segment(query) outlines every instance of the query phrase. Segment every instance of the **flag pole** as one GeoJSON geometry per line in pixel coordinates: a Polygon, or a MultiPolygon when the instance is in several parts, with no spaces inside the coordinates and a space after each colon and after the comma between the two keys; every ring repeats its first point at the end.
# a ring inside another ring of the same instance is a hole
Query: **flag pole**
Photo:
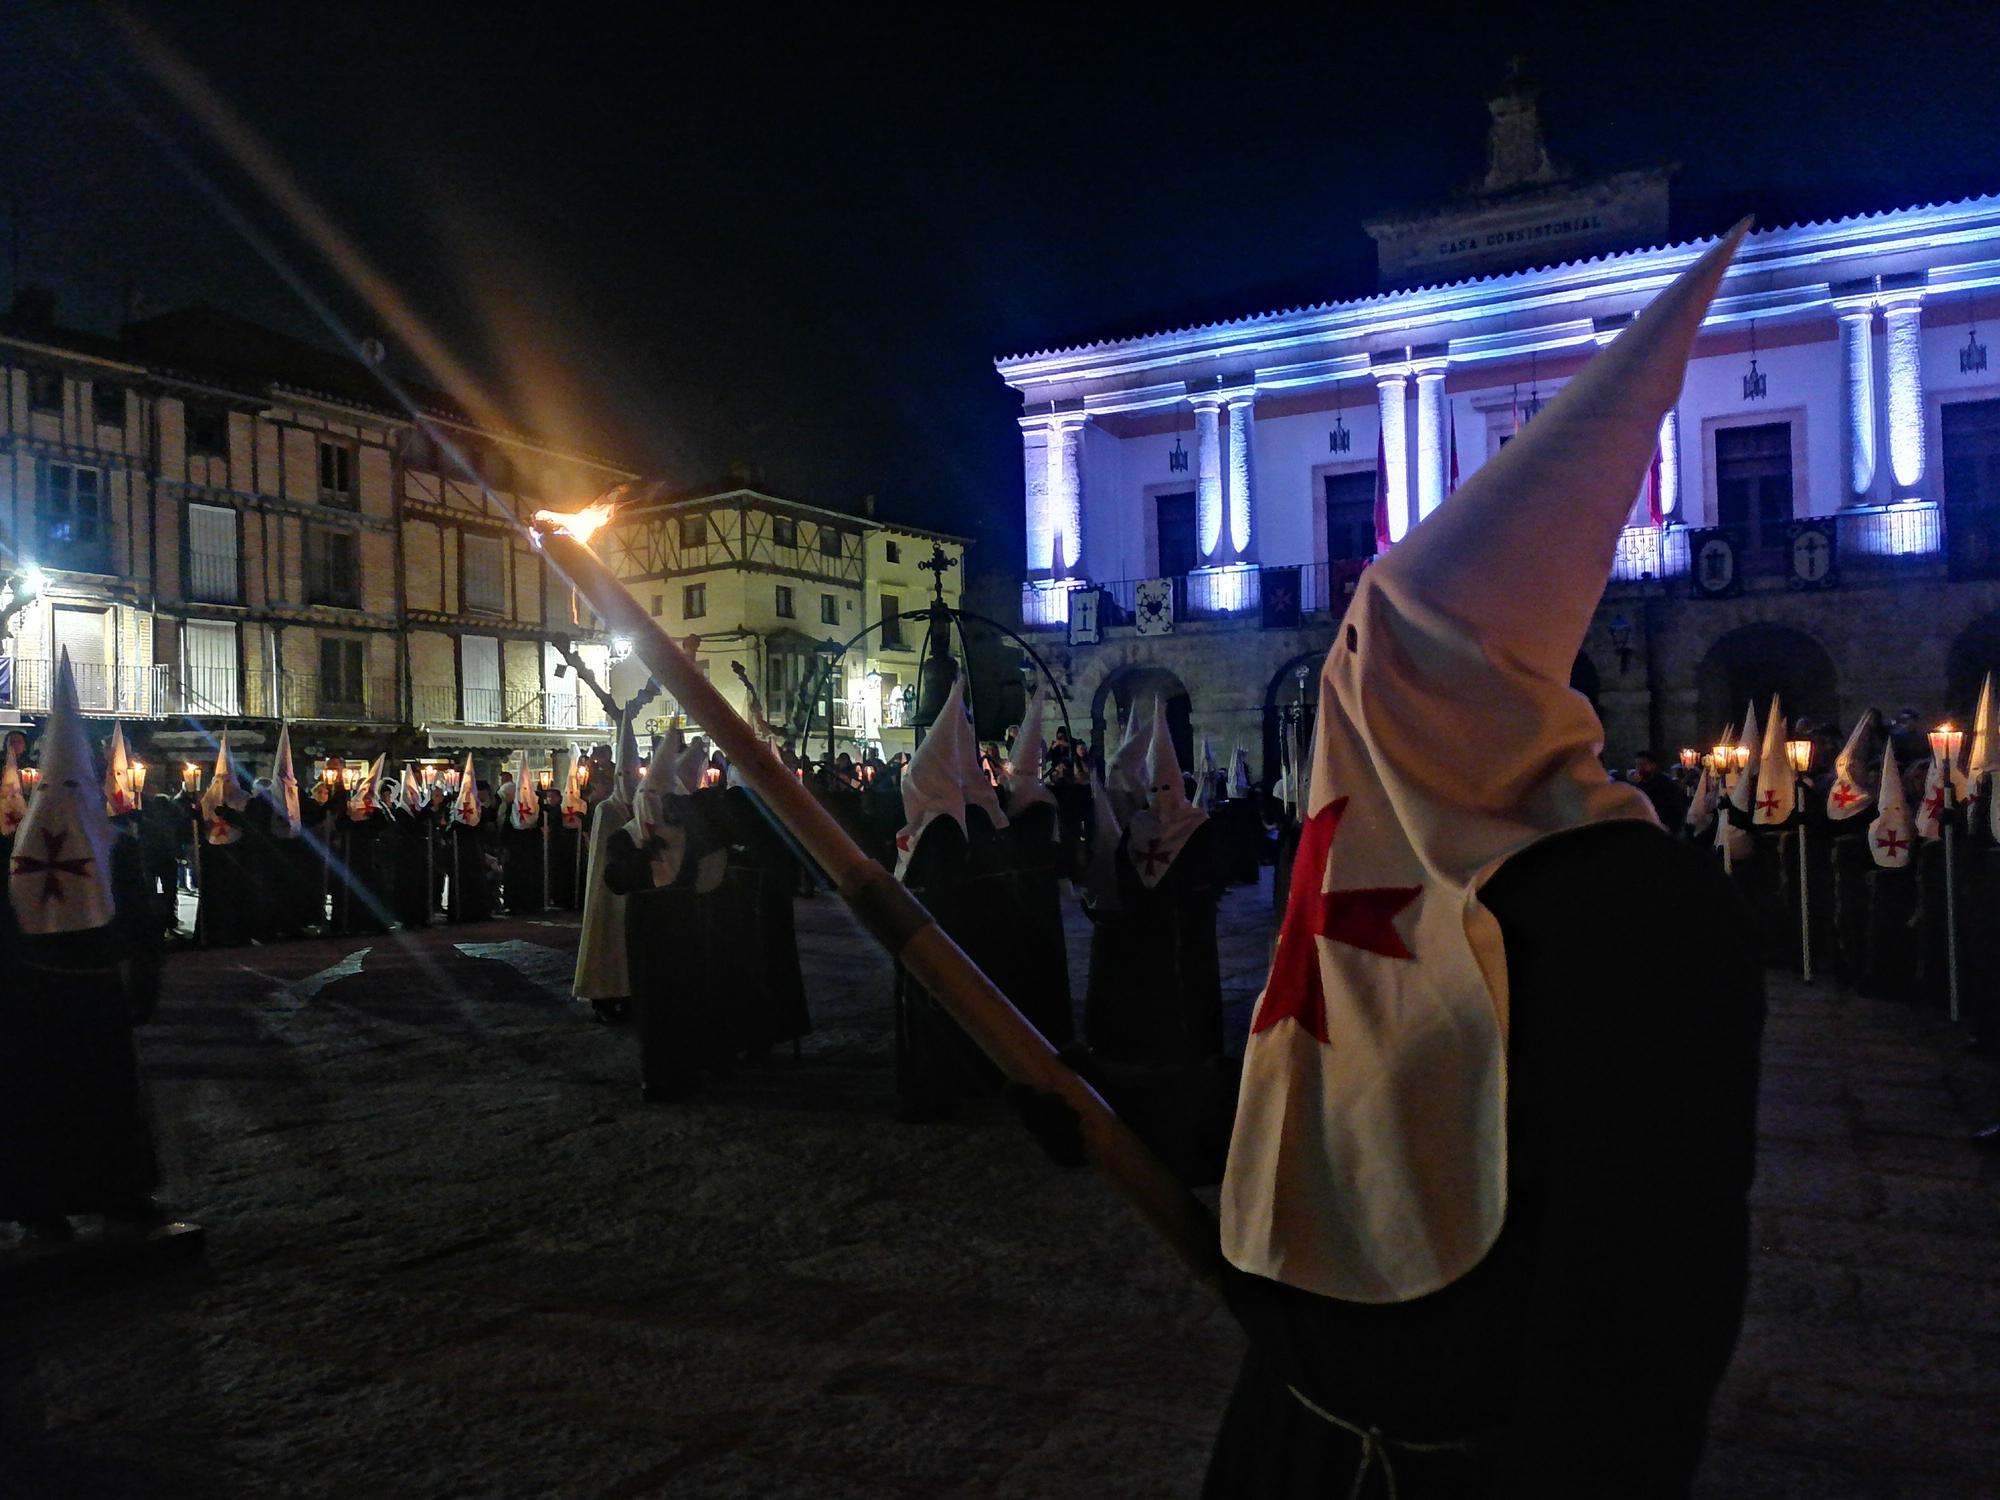
{"type": "Polygon", "coordinates": [[[972,962],[910,893],[858,845],[785,766],[594,553],[565,527],[572,518],[543,513],[531,528],[531,537],[555,570],[585,599],[609,629],[634,641],[634,652],[724,753],[737,772],[822,867],[862,924],[941,1005],[1010,1080],[1057,1096],[1077,1115],[1086,1156],[1204,1283],[1217,1287],[1222,1263],[1215,1218],[972,962]]]}

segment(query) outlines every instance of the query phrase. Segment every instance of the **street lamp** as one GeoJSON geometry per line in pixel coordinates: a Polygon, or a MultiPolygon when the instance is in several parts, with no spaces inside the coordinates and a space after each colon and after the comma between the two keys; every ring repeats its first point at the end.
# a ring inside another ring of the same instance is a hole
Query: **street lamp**
{"type": "Polygon", "coordinates": [[[825,657],[827,737],[826,762],[830,772],[835,757],[835,709],[838,681],[838,664],[845,650],[839,642],[830,636],[815,646],[816,653],[825,657]]]}
{"type": "MultiPolygon", "coordinates": [[[[1810,877],[1808,861],[1808,831],[1802,818],[1797,829],[1798,848],[1802,978],[1807,984],[1812,981],[1812,961],[1810,915],[1810,877]]],[[[1803,811],[1807,788],[1804,778],[1811,768],[1813,756],[1813,742],[1808,738],[1797,738],[1786,741],[1786,750],[1790,766],[1795,774],[1794,790],[1795,814],[1803,811]]]]}

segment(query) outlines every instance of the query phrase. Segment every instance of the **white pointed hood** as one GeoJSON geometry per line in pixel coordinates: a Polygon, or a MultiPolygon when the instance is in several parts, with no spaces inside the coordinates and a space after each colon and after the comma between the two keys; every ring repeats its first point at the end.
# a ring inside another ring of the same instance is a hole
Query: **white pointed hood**
{"type": "Polygon", "coordinates": [[[4,764],[0,764],[0,837],[10,838],[15,835],[27,813],[28,805],[14,749],[9,745],[4,751],[4,764]]]}
{"type": "Polygon", "coordinates": [[[582,777],[583,758],[578,747],[573,745],[569,750],[561,800],[561,812],[565,826],[573,829],[580,827],[588,808],[582,777]]]}
{"type": "Polygon", "coordinates": [[[1773,693],[1758,758],[1757,782],[1752,817],[1756,826],[1777,826],[1788,822],[1795,812],[1797,776],[1790,763],[1787,745],[1787,722],[1782,714],[1780,697],[1773,693]]]}
{"type": "Polygon", "coordinates": [[[107,752],[104,791],[109,815],[115,817],[137,812],[143,801],[142,789],[132,787],[130,773],[133,764],[122,731],[122,723],[115,723],[113,735],[107,752]]]}
{"type": "Polygon", "coordinates": [[[510,825],[518,831],[538,827],[541,811],[537,791],[529,771],[527,750],[522,750],[519,754],[508,813],[510,825]]]}
{"type": "Polygon", "coordinates": [[[1028,702],[1014,746],[1005,783],[1006,803],[1010,813],[1017,815],[1028,807],[1038,804],[1055,805],[1055,797],[1042,780],[1041,772],[1043,755],[1043,719],[1046,701],[1046,684],[1038,683],[1028,702]]]}
{"type": "Polygon", "coordinates": [[[210,780],[199,801],[206,842],[212,845],[232,845],[243,838],[245,830],[241,826],[219,816],[222,807],[241,812],[247,805],[247,795],[238,783],[229,746],[229,734],[226,728],[220,737],[217,754],[210,780]]]}
{"type": "Polygon", "coordinates": [[[1700,258],[1554,398],[1530,425],[1361,576],[1322,672],[1308,815],[1272,973],[1254,1015],[1222,1199],[1222,1249],[1236,1267],[1320,1294],[1362,1303],[1405,1302],[1453,1283],[1487,1254],[1506,1215],[1506,963],[1499,924],[1477,899],[1480,885],[1511,856],[1553,834],[1610,820],[1652,821],[1651,804],[1632,786],[1608,780],[1599,759],[1603,730],[1588,701],[1568,687],[1570,671],[1608,579],[1617,539],[1651,460],[1662,415],[1677,401],[1694,337],[1746,224],[1700,258]]]}
{"type": "Polygon", "coordinates": [[[1090,788],[1092,799],[1092,823],[1084,864],[1074,882],[1086,906],[1100,912],[1119,910],[1117,856],[1122,834],[1101,776],[1093,775],[1090,788]]]}
{"type": "Polygon", "coordinates": [[[1736,816],[1726,816],[1719,821],[1717,833],[1717,847],[1726,848],[1730,858],[1736,862],[1752,858],[1756,851],[1755,837],[1748,823],[1754,807],[1753,793],[1761,760],[1761,738],[1757,727],[1759,722],[1753,700],[1747,705],[1741,732],[1735,739],[1736,748],[1746,751],[1748,758],[1743,770],[1732,772],[1727,801],[1736,816]]]}
{"type": "Polygon", "coordinates": [[[1874,791],[1863,783],[1865,755],[1878,718],[1877,710],[1870,708],[1863,713],[1836,759],[1834,784],[1828,792],[1827,815],[1830,820],[1842,820],[1852,817],[1871,805],[1875,799],[1874,791]]]}
{"type": "Polygon", "coordinates": [[[1200,762],[1196,775],[1196,792],[1193,804],[1207,811],[1213,804],[1219,772],[1210,737],[1203,736],[1200,762]]]}
{"type": "Polygon", "coordinates": [[[295,837],[301,830],[300,791],[289,739],[289,726],[282,723],[273,761],[273,804],[281,815],[270,831],[277,837],[295,837]]]}
{"type": "Polygon", "coordinates": [[[422,785],[417,776],[413,765],[404,764],[399,781],[400,800],[405,811],[414,815],[422,812],[427,804],[427,799],[422,785]]]}
{"type": "Polygon", "coordinates": [[[1980,778],[2000,769],[2000,735],[1994,721],[1993,678],[1990,670],[1983,679],[1966,754],[1965,773],[1975,789],[1980,778]]]}
{"type": "Polygon", "coordinates": [[[1707,832],[1716,815],[1719,793],[1716,773],[1712,765],[1704,762],[1699,779],[1689,800],[1684,818],[1684,827],[1693,836],[1698,838],[1707,832]]]}
{"type": "Polygon", "coordinates": [[[693,747],[680,745],[677,731],[671,738],[656,743],[632,800],[633,815],[626,829],[637,847],[648,855],[654,887],[670,886],[678,878],[687,850],[687,830],[670,804],[674,798],[686,795],[680,779],[680,762],[693,747]]]}
{"type": "Polygon", "coordinates": [[[1208,814],[1187,800],[1182,772],[1173,745],[1163,702],[1156,698],[1145,764],[1147,773],[1147,803],[1127,820],[1126,856],[1144,886],[1153,887],[1167,874],[1198,827],[1208,820],[1208,814]]]}
{"type": "Polygon", "coordinates": [[[465,827],[471,828],[479,826],[482,811],[478,801],[472,753],[468,751],[461,774],[452,813],[453,820],[465,827]]]}
{"type": "Polygon", "coordinates": [[[365,821],[372,814],[383,809],[380,785],[382,780],[386,756],[384,751],[370,763],[350,793],[346,811],[350,820],[357,822],[365,821]]]}
{"type": "Polygon", "coordinates": [[[970,806],[980,807],[996,830],[1007,826],[1007,820],[979,764],[977,746],[963,700],[964,677],[955,678],[948,697],[902,777],[902,795],[906,822],[896,839],[898,854],[896,874],[901,879],[926,828],[939,816],[951,817],[969,835],[965,810],[970,806]]]}
{"type": "Polygon", "coordinates": [[[1149,743],[1150,718],[1135,698],[1124,728],[1124,737],[1107,763],[1105,780],[1114,816],[1122,823],[1144,805],[1147,796],[1145,759],[1149,743]]]}
{"type": "Polygon", "coordinates": [[[60,654],[51,713],[43,735],[40,786],[16,833],[9,870],[8,894],[22,933],[39,936],[100,929],[112,922],[111,849],[113,836],[82,723],[71,663],[66,649],[60,654]]]}
{"type": "Polygon", "coordinates": [[[702,789],[709,762],[709,749],[705,737],[697,736],[676,756],[672,767],[676,783],[672,789],[682,795],[690,795],[702,789]]]}
{"type": "Polygon", "coordinates": [[[1233,751],[1229,790],[1230,798],[1247,798],[1255,792],[1255,782],[1251,770],[1247,750],[1239,745],[1233,751]]]}
{"type": "Polygon", "coordinates": [[[1880,776],[1876,815],[1869,827],[1869,840],[1871,856],[1878,867],[1895,869],[1908,866],[1917,837],[1892,741],[1885,744],[1880,776]]]}

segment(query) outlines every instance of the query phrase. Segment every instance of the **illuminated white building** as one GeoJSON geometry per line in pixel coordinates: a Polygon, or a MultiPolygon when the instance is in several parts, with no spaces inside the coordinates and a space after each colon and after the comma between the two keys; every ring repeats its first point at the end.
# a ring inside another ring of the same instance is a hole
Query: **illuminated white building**
{"type": "MultiPolygon", "coordinates": [[[[1573,184],[1547,165],[1530,98],[1496,99],[1490,170],[1480,190],[1440,209],[1374,221],[1385,289],[1366,297],[997,360],[998,373],[1021,397],[1028,572],[1020,599],[1028,628],[1053,634],[1080,712],[1104,730],[1108,703],[1158,691],[1191,697],[1193,733],[1254,746],[1325,653],[1349,583],[1385,534],[1390,544],[1490,456],[1710,240],[1667,243],[1664,173],[1573,184]]],[[[1864,706],[1961,707],[2000,646],[2000,378],[1985,350],[2000,314],[2000,197],[1757,230],[1747,241],[1705,324],[1679,405],[1661,431],[1658,527],[1642,490],[1576,678],[1604,712],[1614,764],[1641,746],[1706,745],[1751,692],[1783,691],[1790,711],[1845,724],[1864,706]]]]}

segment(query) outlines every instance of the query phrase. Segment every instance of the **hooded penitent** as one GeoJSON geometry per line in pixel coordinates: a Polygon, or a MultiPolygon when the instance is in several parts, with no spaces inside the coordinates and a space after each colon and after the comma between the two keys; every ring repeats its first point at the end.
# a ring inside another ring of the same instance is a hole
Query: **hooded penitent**
{"type": "Polygon", "coordinates": [[[290,745],[288,725],[281,725],[273,766],[273,803],[282,816],[273,823],[271,831],[277,837],[294,837],[301,829],[300,793],[290,745]]]}
{"type": "Polygon", "coordinates": [[[1207,811],[1214,801],[1219,773],[1211,741],[1204,735],[1196,782],[1195,806],[1207,811]]]}
{"type": "Polygon", "coordinates": [[[1041,803],[1054,805],[1054,795],[1042,781],[1043,720],[1047,687],[1039,682],[1028,703],[1014,747],[1005,783],[1008,806],[1016,816],[1027,807],[1041,803]]]}
{"type": "Polygon", "coordinates": [[[453,820],[467,828],[479,826],[481,814],[474,771],[472,755],[468,751],[461,774],[452,813],[453,820]]]}
{"type": "Polygon", "coordinates": [[[1506,961],[1499,925],[1477,896],[1482,883],[1510,857],[1553,834],[1611,820],[1651,821],[1651,806],[1635,787],[1607,780],[1599,759],[1603,731],[1587,700],[1567,686],[1571,669],[1609,575],[1615,544],[1654,452],[1660,420],[1677,399],[1694,336],[1746,226],[1739,226],[1667,289],[1513,440],[1361,577],[1322,672],[1310,801],[1275,959],[1252,1023],[1222,1200],[1223,1251],[1238,1268],[1316,1293],[1363,1304],[1407,1301],[1451,1284],[1487,1254],[1506,1216],[1506,961]]]}
{"type": "Polygon", "coordinates": [[[38,936],[98,929],[112,922],[111,854],[112,834],[101,791],[94,777],[67,649],[59,659],[52,710],[44,735],[39,789],[16,833],[10,864],[8,893],[22,932],[38,936]]]}
{"type": "Polygon", "coordinates": [[[1725,848],[1731,859],[1737,861],[1749,859],[1755,854],[1756,841],[1748,824],[1751,816],[1756,777],[1761,761],[1761,739],[1753,700],[1747,705],[1741,733],[1735,746],[1746,753],[1744,768],[1734,772],[1728,791],[1727,801],[1733,812],[1719,821],[1717,834],[1718,847],[1725,848]]]}
{"type": "Polygon", "coordinates": [[[901,786],[906,824],[897,836],[897,875],[901,878],[925,829],[939,816],[951,817],[969,835],[966,813],[968,806],[980,807],[995,830],[1006,827],[1008,822],[979,764],[977,746],[963,700],[964,677],[958,678],[904,773],[901,786]]]}
{"type": "Polygon", "coordinates": [[[346,812],[350,819],[357,822],[363,821],[382,808],[380,785],[386,756],[386,751],[371,763],[350,794],[346,812]]]}
{"type": "Polygon", "coordinates": [[[13,837],[24,819],[28,808],[15,752],[11,745],[5,749],[4,765],[0,765],[0,837],[13,837]]]}
{"type": "Polygon", "coordinates": [[[541,810],[535,787],[528,768],[528,754],[524,749],[520,754],[514,779],[509,813],[510,825],[519,831],[538,826],[541,810]]]}
{"type": "Polygon", "coordinates": [[[1157,884],[1171,868],[1196,829],[1206,822],[1209,814],[1194,806],[1185,795],[1184,780],[1171,739],[1163,703],[1155,701],[1145,763],[1147,774],[1147,803],[1127,819],[1126,855],[1143,884],[1149,888],[1157,884]]]}
{"type": "Polygon", "coordinates": [[[1122,833],[1101,777],[1093,777],[1091,788],[1092,823],[1083,866],[1075,882],[1085,904],[1100,913],[1119,909],[1116,856],[1122,833]]]}
{"type": "Polygon", "coordinates": [[[1892,743],[1885,744],[1881,769],[1876,815],[1869,827],[1870,851],[1876,866],[1898,870],[1908,865],[1916,839],[1914,825],[1892,743]]]}
{"type": "Polygon", "coordinates": [[[670,815],[668,798],[683,795],[674,755],[669,754],[667,744],[656,745],[633,799],[633,816],[628,830],[636,847],[647,853],[651,862],[653,883],[657,887],[669,886],[677,879],[686,851],[687,838],[685,824],[670,815]]]}
{"type": "Polygon", "coordinates": [[[572,829],[580,828],[588,807],[584,794],[582,774],[583,760],[576,746],[571,746],[569,753],[560,809],[565,826],[572,829]]]}
{"type": "Polygon", "coordinates": [[[697,736],[671,762],[675,781],[674,790],[683,795],[691,795],[703,788],[709,763],[709,749],[705,737],[697,736]]]}
{"type": "Polygon", "coordinates": [[[424,810],[428,800],[412,765],[406,764],[402,769],[398,789],[402,808],[410,814],[417,814],[424,810]]]}
{"type": "Polygon", "coordinates": [[[131,775],[132,763],[122,731],[122,724],[114,723],[114,730],[107,755],[104,789],[108,813],[114,817],[138,812],[143,802],[142,788],[133,787],[131,775]]]}
{"type": "Polygon", "coordinates": [[[1135,699],[1132,704],[1123,739],[1114,752],[1106,769],[1105,780],[1114,817],[1122,823],[1146,801],[1145,758],[1149,743],[1150,718],[1135,699]]]}
{"type": "Polygon", "coordinates": [[[242,812],[249,800],[236,779],[226,728],[220,738],[217,755],[210,781],[199,802],[206,842],[212,845],[232,845],[245,836],[243,827],[219,816],[222,807],[242,812]]]}
{"type": "Polygon", "coordinates": [[[1715,818],[1719,796],[1716,772],[1711,764],[1704,762],[1698,782],[1689,799],[1684,819],[1684,826],[1692,836],[1699,837],[1707,831],[1715,818]]]}
{"type": "Polygon", "coordinates": [[[1760,826],[1782,825],[1793,816],[1796,799],[1796,775],[1790,761],[1786,736],[1786,720],[1782,715],[1779,695],[1773,693],[1759,755],[1754,807],[1752,815],[1754,824],[1760,826]]]}
{"type": "Polygon", "coordinates": [[[1246,798],[1252,795],[1255,785],[1250,766],[1247,750],[1237,745],[1233,753],[1230,777],[1229,794],[1231,798],[1246,798]]]}
{"type": "Polygon", "coordinates": [[[1861,716],[1836,759],[1834,784],[1828,792],[1827,815],[1830,820],[1841,820],[1854,816],[1874,801],[1874,793],[1862,783],[1865,753],[1878,716],[1871,707],[1861,716]]]}
{"type": "Polygon", "coordinates": [[[1976,794],[1982,777],[2000,768],[2000,737],[1995,734],[1992,673],[1988,671],[1983,679],[1974,718],[1972,731],[1966,749],[1965,773],[1971,794],[1976,794]]]}

